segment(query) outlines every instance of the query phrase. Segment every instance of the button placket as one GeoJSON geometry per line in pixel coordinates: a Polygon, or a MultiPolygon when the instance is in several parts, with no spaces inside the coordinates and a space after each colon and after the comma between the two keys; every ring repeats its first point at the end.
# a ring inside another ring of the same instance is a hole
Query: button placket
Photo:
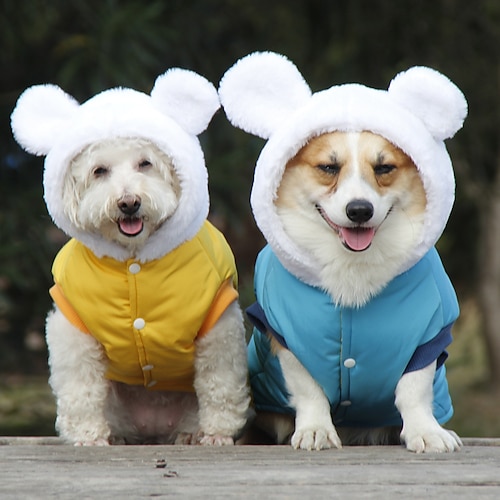
{"type": "Polygon", "coordinates": [[[152,371],[155,367],[148,362],[145,345],[144,344],[144,336],[141,331],[146,327],[147,322],[140,314],[138,284],[138,276],[142,270],[142,266],[138,262],[132,261],[127,261],[127,268],[129,275],[129,286],[131,310],[130,311],[133,319],[132,324],[135,331],[134,333],[135,341],[143,376],[144,387],[152,387],[158,382],[152,378],[152,371]]]}
{"type": "MultiPolygon", "coordinates": [[[[350,370],[356,366],[356,360],[353,358],[346,358],[343,362],[344,367],[350,370]]],[[[350,407],[352,403],[349,399],[345,399],[340,402],[340,406],[344,407],[345,408],[350,407]]]]}
{"type": "Polygon", "coordinates": [[[356,364],[355,358],[350,357],[352,345],[353,321],[353,311],[348,309],[341,309],[339,314],[340,328],[340,350],[339,355],[340,387],[340,391],[338,403],[338,412],[337,419],[341,419],[345,417],[347,410],[351,403],[351,370],[356,364]]]}

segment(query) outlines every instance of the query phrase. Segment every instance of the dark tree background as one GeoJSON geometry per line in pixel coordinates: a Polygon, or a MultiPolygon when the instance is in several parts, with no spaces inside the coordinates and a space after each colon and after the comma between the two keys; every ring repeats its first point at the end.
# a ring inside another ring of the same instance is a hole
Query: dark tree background
{"type": "MultiPolygon", "coordinates": [[[[115,86],[132,87],[149,93],[156,77],[168,68],[177,66],[197,71],[217,85],[225,70],[241,57],[255,50],[273,50],[287,55],[296,64],[314,91],[336,84],[354,81],[385,89],[396,73],[413,65],[428,65],[448,75],[462,90],[469,101],[469,116],[462,131],[448,143],[457,174],[457,202],[439,248],[462,301],[474,301],[480,311],[481,333],[487,346],[490,379],[494,387],[500,387],[500,2],[494,0],[300,0],[269,1],[259,0],[30,0],[1,0],[0,23],[0,288],[0,372],[36,373],[47,369],[43,340],[44,317],[50,305],[47,290],[51,283],[51,262],[65,238],[52,224],[43,203],[41,181],[43,160],[26,155],[12,140],[9,117],[18,96],[26,87],[40,83],[55,83],[82,102],[101,90],[115,86]]],[[[243,306],[251,301],[253,261],[263,242],[250,214],[249,199],[254,163],[264,142],[231,127],[220,111],[201,138],[210,174],[211,218],[225,232],[235,252],[239,268],[243,306]]]]}

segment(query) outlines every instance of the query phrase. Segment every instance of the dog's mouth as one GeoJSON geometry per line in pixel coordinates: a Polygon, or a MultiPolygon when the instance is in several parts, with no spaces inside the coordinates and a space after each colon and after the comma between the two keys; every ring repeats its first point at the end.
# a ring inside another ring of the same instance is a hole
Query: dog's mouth
{"type": "Polygon", "coordinates": [[[325,221],[338,235],[343,245],[348,249],[355,252],[360,252],[369,248],[375,235],[376,229],[373,227],[358,226],[350,227],[340,226],[336,224],[327,216],[325,211],[321,206],[316,204],[316,209],[325,221]]]}
{"type": "Polygon", "coordinates": [[[120,232],[124,235],[128,237],[134,237],[140,234],[144,227],[144,223],[142,218],[129,216],[130,217],[125,217],[118,219],[117,223],[120,232]]]}

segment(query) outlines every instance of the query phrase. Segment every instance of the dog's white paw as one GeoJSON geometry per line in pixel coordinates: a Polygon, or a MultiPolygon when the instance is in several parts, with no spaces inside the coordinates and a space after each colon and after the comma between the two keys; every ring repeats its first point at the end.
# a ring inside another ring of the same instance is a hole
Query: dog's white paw
{"type": "Polygon", "coordinates": [[[232,437],[220,435],[216,434],[217,435],[205,435],[201,438],[200,443],[201,445],[210,446],[229,446],[234,445],[234,441],[232,437]]]}
{"type": "Polygon", "coordinates": [[[338,449],[342,448],[342,443],[333,425],[331,427],[309,428],[297,428],[292,437],[291,444],[294,449],[317,450],[329,449],[333,447],[338,449]]]}
{"type": "Polygon", "coordinates": [[[92,440],[76,441],[73,446],[109,446],[110,444],[108,440],[103,438],[92,440]]]}
{"type": "Polygon", "coordinates": [[[403,429],[401,434],[401,438],[409,451],[420,453],[438,453],[458,451],[462,447],[462,443],[457,434],[453,431],[444,429],[437,422],[431,426],[417,428],[403,429]]]}

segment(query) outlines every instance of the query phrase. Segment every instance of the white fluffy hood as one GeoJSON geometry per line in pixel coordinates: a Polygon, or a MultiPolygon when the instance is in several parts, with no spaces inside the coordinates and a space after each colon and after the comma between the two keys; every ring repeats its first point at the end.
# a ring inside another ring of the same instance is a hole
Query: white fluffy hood
{"type": "Polygon", "coordinates": [[[77,238],[99,256],[107,255],[119,260],[126,258],[124,249],[118,244],[102,240],[97,236],[85,233],[74,227],[64,212],[62,196],[65,173],[72,159],[87,146],[95,142],[119,137],[142,138],[151,141],[171,158],[181,185],[181,196],[178,210],[148,241],[138,256],[139,260],[146,261],[161,257],[197,233],[208,213],[209,205],[207,175],[203,154],[197,135],[203,132],[220,105],[215,86],[199,75],[190,71],[174,68],[159,76],[150,95],[126,88],[115,88],[98,94],[81,105],[71,96],[55,85],[39,85],[28,88],[19,98],[11,117],[12,130],[17,141],[26,151],[39,156],[46,155],[44,173],[44,197],[49,212],[55,224],[70,236],[77,238]]]}
{"type": "Polygon", "coordinates": [[[238,61],[226,73],[220,83],[219,94],[225,111],[232,124],[248,132],[268,140],[257,161],[251,199],[255,219],[260,229],[282,263],[293,274],[310,284],[318,285],[320,270],[311,256],[299,248],[286,234],[278,216],[274,202],[286,164],[312,137],[334,131],[356,132],[366,130],[383,136],[410,156],[419,170],[427,196],[424,238],[409,257],[400,273],[411,267],[436,243],[446,225],[454,200],[454,176],[451,161],[443,141],[451,137],[460,129],[467,114],[467,103],[461,91],[446,77],[434,70],[424,67],[414,67],[397,75],[392,81],[387,91],[370,88],[356,84],[339,85],[313,94],[295,65],[282,55],[269,52],[251,54],[238,61]]]}

